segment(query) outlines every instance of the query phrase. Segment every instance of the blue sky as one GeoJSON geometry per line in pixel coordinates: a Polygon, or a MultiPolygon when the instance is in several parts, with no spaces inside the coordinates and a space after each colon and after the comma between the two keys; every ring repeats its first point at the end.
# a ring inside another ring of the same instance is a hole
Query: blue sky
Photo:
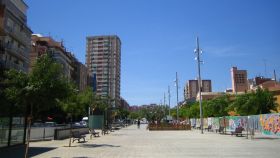
{"type": "Polygon", "coordinates": [[[178,99],[183,100],[183,88],[187,80],[197,77],[197,67],[193,51],[196,45],[195,37],[199,35],[201,48],[205,51],[202,56],[203,63],[202,68],[202,79],[212,79],[213,91],[223,91],[227,88],[231,87],[230,70],[232,66],[248,70],[249,78],[259,75],[271,77],[274,69],[280,78],[280,1],[276,0],[210,0],[98,0],[81,0],[24,0],[29,7],[28,14],[28,24],[34,32],[52,36],[57,40],[63,40],[67,48],[72,51],[81,62],[85,63],[86,36],[103,35],[109,35],[114,34],[119,36],[122,42],[121,81],[121,95],[132,105],[137,105],[163,102],[163,96],[166,92],[169,84],[171,88],[171,107],[176,104],[176,90],[174,86],[175,73],[178,72],[180,86],[178,99]]]}

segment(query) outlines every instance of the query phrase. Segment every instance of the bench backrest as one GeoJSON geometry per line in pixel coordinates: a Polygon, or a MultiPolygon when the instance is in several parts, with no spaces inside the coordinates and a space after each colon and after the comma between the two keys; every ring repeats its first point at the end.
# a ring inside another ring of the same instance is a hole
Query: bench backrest
{"type": "Polygon", "coordinates": [[[89,129],[90,133],[96,133],[94,129],[89,129]]]}
{"type": "Polygon", "coordinates": [[[80,137],[80,135],[79,131],[73,131],[72,134],[73,137],[80,137]]]}
{"type": "Polygon", "coordinates": [[[239,133],[243,131],[243,128],[241,127],[237,127],[235,130],[235,132],[239,132],[239,133]]]}

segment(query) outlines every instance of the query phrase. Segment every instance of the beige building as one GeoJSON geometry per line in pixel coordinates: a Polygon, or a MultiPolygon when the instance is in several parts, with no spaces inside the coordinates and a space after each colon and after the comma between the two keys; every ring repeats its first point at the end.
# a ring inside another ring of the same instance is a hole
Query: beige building
{"type": "MultiPolygon", "coordinates": [[[[227,93],[221,92],[202,92],[201,95],[202,100],[204,101],[211,100],[218,97],[225,95],[227,93]]],[[[196,99],[196,101],[199,101],[200,97],[199,98],[199,94],[197,94],[196,99]]]]}
{"type": "Polygon", "coordinates": [[[103,96],[108,96],[114,100],[112,104],[113,107],[120,107],[120,89],[121,57],[121,42],[118,36],[113,35],[111,36],[91,36],[87,37],[86,52],[86,65],[88,68],[90,73],[96,75],[96,91],[98,95],[103,96]]]}
{"type": "Polygon", "coordinates": [[[234,93],[237,92],[244,92],[248,91],[248,87],[247,74],[247,70],[238,70],[237,67],[232,67],[231,70],[231,75],[232,85],[232,89],[234,93]]]}
{"type": "Polygon", "coordinates": [[[26,14],[28,7],[23,0],[1,0],[0,3],[0,65],[6,69],[14,69],[25,72],[28,72],[29,60],[31,36],[32,31],[30,29],[27,25],[27,18],[26,14]]]}
{"type": "MultiPolygon", "coordinates": [[[[195,100],[196,97],[198,92],[199,92],[198,81],[199,80],[188,80],[185,87],[185,100],[189,99],[193,100],[191,99],[195,100]]],[[[202,87],[201,92],[212,92],[212,89],[211,80],[202,80],[202,87]]]]}

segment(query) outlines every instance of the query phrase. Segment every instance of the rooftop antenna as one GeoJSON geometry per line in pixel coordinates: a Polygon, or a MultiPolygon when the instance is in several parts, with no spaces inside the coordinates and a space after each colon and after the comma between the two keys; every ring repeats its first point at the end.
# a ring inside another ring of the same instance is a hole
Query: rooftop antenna
{"type": "Polygon", "coordinates": [[[274,68],[274,81],[277,82],[276,72],[274,68]]]}

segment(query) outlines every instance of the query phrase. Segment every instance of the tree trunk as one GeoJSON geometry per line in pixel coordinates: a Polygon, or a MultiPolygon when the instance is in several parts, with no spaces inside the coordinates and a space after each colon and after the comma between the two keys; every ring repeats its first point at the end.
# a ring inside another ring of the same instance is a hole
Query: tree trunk
{"type": "Polygon", "coordinates": [[[27,120],[28,122],[28,126],[27,141],[25,153],[25,158],[28,158],[29,157],[28,152],[29,154],[29,147],[30,137],[31,129],[32,115],[33,106],[31,103],[30,111],[30,115],[29,115],[27,120]]]}

